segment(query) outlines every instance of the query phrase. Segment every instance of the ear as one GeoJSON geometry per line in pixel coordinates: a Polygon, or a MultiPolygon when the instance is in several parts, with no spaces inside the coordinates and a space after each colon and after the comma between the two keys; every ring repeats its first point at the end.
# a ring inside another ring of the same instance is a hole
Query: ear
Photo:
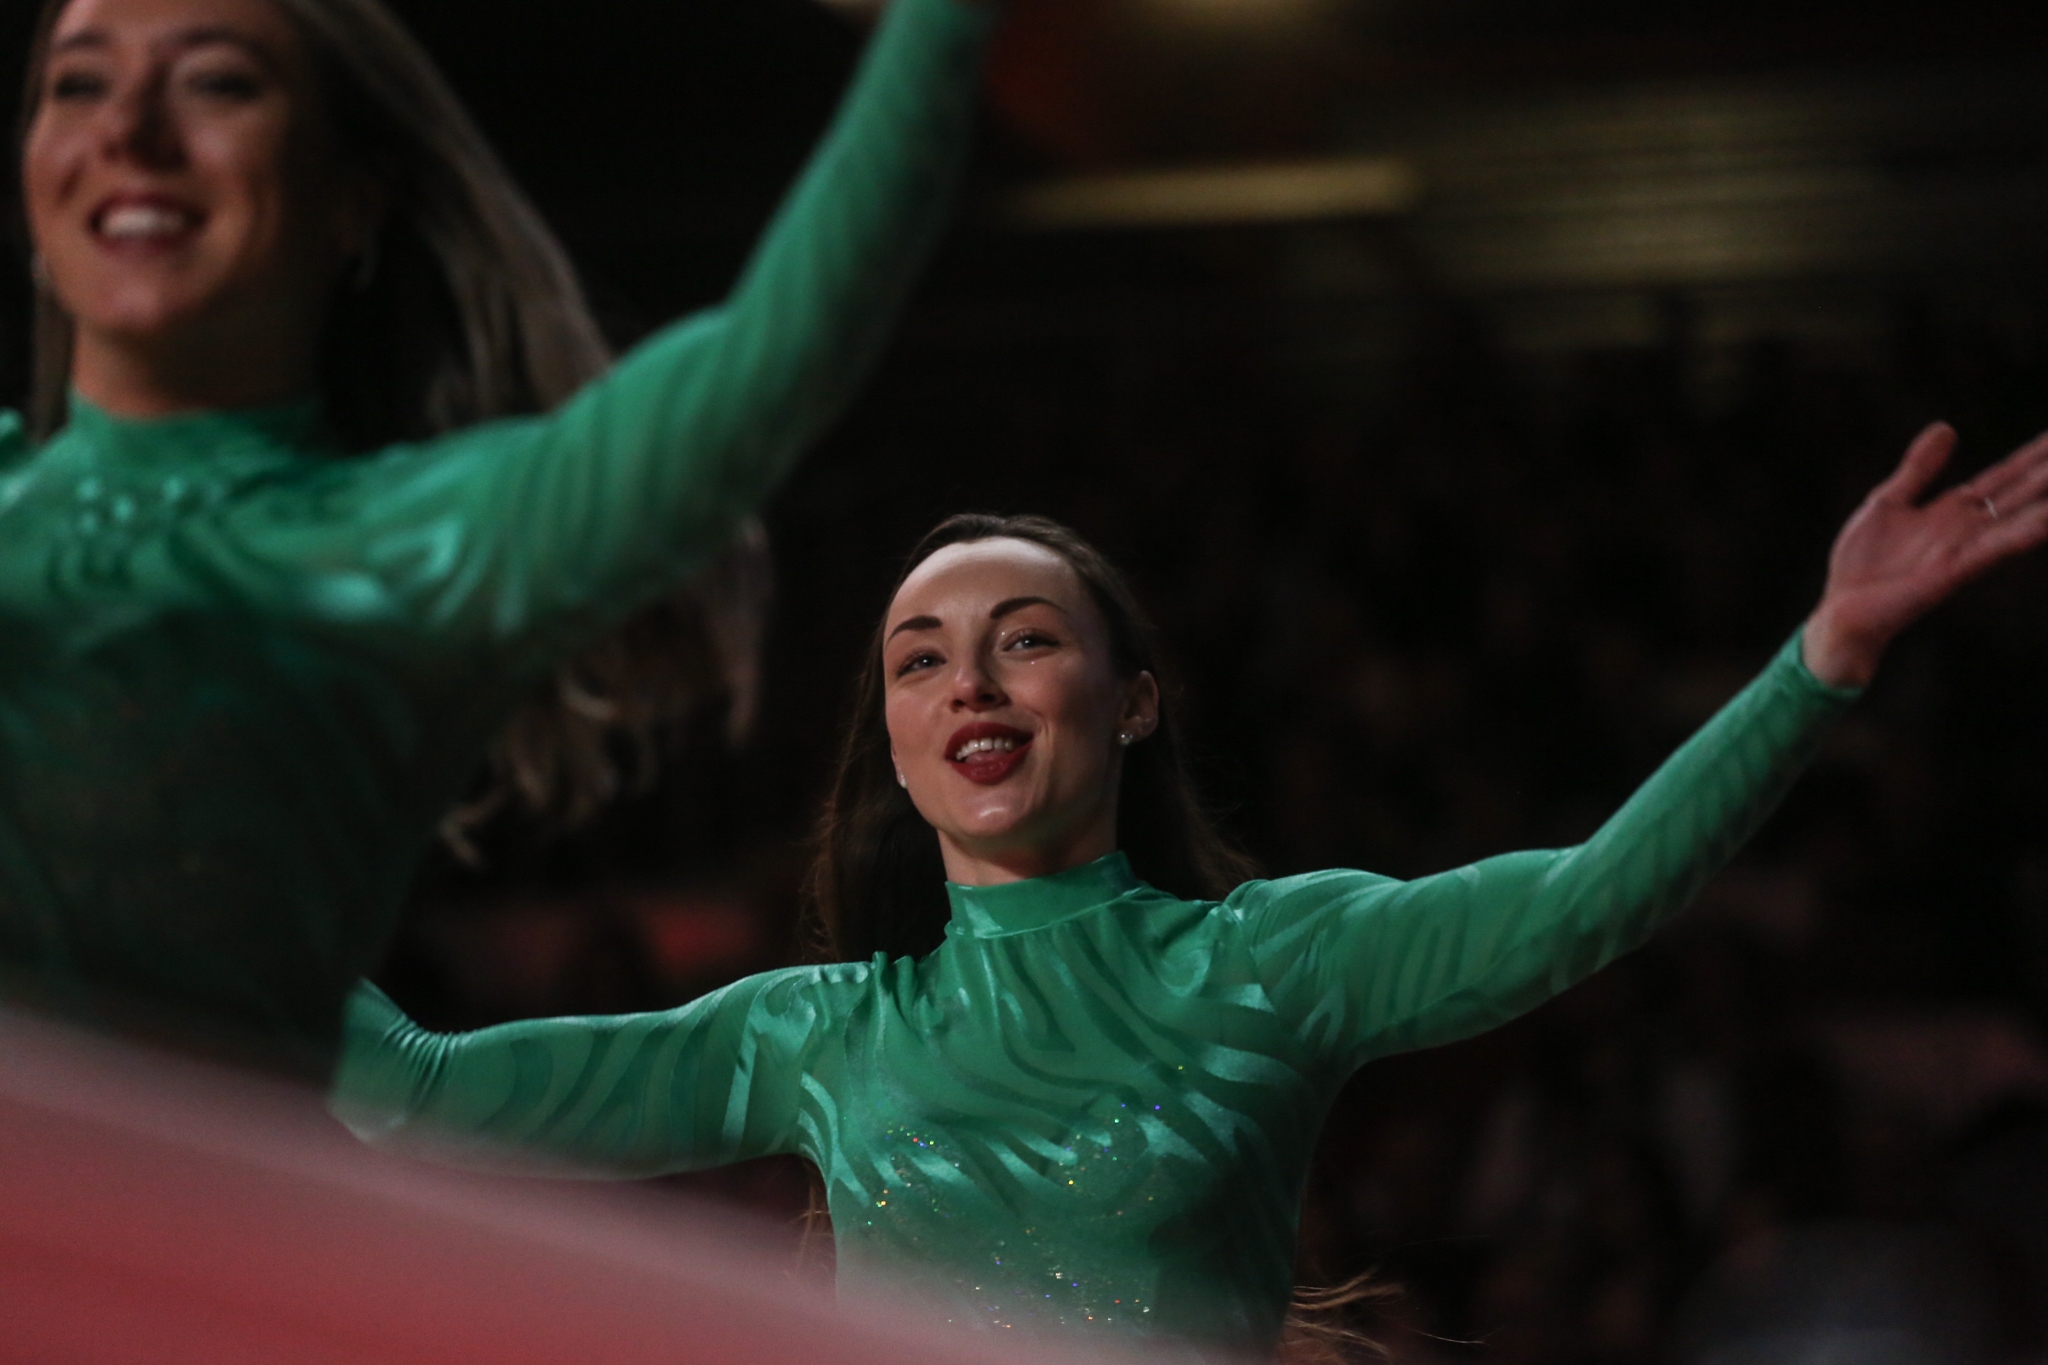
{"type": "Polygon", "coordinates": [[[1141,741],[1154,733],[1158,727],[1160,710],[1160,690],[1157,680],[1151,672],[1141,670],[1128,686],[1118,721],[1119,734],[1132,735],[1132,742],[1141,741]]]}

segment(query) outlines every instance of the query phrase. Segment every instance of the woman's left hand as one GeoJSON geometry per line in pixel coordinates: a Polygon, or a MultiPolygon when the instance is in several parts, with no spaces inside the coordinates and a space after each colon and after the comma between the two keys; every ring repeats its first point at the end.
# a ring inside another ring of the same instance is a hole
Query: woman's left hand
{"type": "Polygon", "coordinates": [[[1824,684],[1859,688],[1871,681],[1884,650],[1901,631],[1995,564],[2048,542],[2048,434],[1955,488],[1923,501],[1923,496],[1947,464],[1958,442],[1954,429],[1938,422],[1916,438],[1897,470],[1869,496],[1848,521],[1832,549],[1825,592],[1802,637],[1806,665],[1824,684]]]}

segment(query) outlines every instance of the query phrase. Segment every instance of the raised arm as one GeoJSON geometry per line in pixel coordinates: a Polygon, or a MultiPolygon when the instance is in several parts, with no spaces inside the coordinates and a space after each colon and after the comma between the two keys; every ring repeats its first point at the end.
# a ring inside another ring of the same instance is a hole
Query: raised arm
{"type": "Polygon", "coordinates": [[[1796,637],[1752,683],[1674,754],[1590,840],[1574,848],[1512,853],[1408,883],[1339,870],[1247,885],[1234,895],[1275,1005],[1345,1072],[1373,1057],[1454,1041],[1515,1018],[1641,944],[1669,914],[1681,907],[1767,816],[1805,765],[1831,720],[1854,695],[1821,685],[1802,665],[1796,637]]]}
{"type": "Polygon", "coordinates": [[[463,645],[530,642],[543,653],[568,647],[660,593],[718,549],[857,388],[946,219],[974,117],[981,57],[993,9],[956,0],[895,0],[870,47],[836,120],[725,303],[661,331],[554,413],[488,425],[337,468],[312,499],[292,494],[253,505],[242,531],[255,544],[253,556],[329,582],[301,585],[311,605],[378,626],[442,633],[463,645]]]}
{"type": "Polygon", "coordinates": [[[2048,540],[2048,437],[2037,441],[1982,474],[1937,496],[1927,492],[1955,447],[1954,432],[1938,425],[1921,434],[1896,472],[1855,513],[1834,545],[1826,593],[1804,629],[1754,681],[1685,745],[1584,845],[1564,850],[1511,854],[1406,884],[1355,872],[1330,872],[1246,886],[1233,897],[1277,1007],[1300,1026],[1323,1054],[1346,1069],[1375,1056],[1452,1041],[1506,1021],[1558,993],[1644,941],[1665,917],[1683,905],[1766,817],[1809,758],[1830,721],[1871,677],[1893,638],[1988,567],[2048,540]]]}
{"type": "Polygon", "coordinates": [[[467,1165],[632,1177],[703,1168],[796,1149],[804,1067],[822,1038],[817,971],[793,970],[749,978],[674,1011],[633,1015],[524,1021],[462,1034],[434,1034],[420,1028],[377,988],[363,982],[349,1003],[342,1057],[330,1101],[335,1114],[362,1138],[467,1165]]]}

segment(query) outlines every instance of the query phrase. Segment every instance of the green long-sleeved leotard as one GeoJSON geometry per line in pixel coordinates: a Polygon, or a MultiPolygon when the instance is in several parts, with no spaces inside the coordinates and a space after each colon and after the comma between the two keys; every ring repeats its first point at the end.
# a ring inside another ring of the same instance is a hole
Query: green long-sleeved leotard
{"type": "Polygon", "coordinates": [[[1139,882],[1121,854],[1051,877],[994,887],[949,886],[953,912],[944,944],[929,957],[784,970],[750,978],[674,1011],[637,1016],[529,1021],[457,1036],[424,1033],[367,985],[353,1001],[335,1099],[337,1113],[373,1142],[417,1135],[541,1150],[608,1174],[641,1175],[799,1152],[825,1175],[842,1280],[905,1279],[941,1295],[957,1320],[998,1325],[1101,1326],[1238,1348],[1270,1347],[1289,1301],[1297,1210],[1318,1126],[1341,1085],[1367,1059],[1462,1038],[1515,1017],[1637,945],[1699,886],[1775,805],[1849,695],[1824,688],[1800,664],[1796,642],[1680,751],[1584,846],[1514,854],[1410,882],[1342,870],[1245,884],[1220,903],[1186,903],[1139,882]]]}
{"type": "Polygon", "coordinates": [[[971,122],[989,13],[951,0],[896,0],[828,136],[726,302],[660,333],[551,415],[495,423],[354,459],[337,455],[314,407],[121,422],[77,399],[67,428],[32,451],[15,416],[0,413],[0,970],[22,988],[63,997],[72,986],[145,997],[331,1054],[348,990],[382,952],[416,864],[518,691],[551,665],[678,581],[723,543],[853,389],[942,221],[971,122]]]}

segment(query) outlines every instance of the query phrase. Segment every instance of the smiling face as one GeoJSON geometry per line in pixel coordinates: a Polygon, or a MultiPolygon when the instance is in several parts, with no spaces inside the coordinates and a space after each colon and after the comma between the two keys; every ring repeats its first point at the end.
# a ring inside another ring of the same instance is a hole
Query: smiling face
{"type": "MultiPolygon", "coordinates": [[[[366,250],[381,210],[378,189],[363,174],[345,171],[332,153],[308,52],[295,29],[269,0],[72,0],[56,22],[24,153],[24,187],[32,234],[50,288],[78,330],[74,380],[88,396],[121,408],[119,389],[136,385],[131,370],[155,361],[192,370],[198,387],[252,388],[309,388],[328,299],[348,260],[366,250]]],[[[248,402],[301,396],[253,392],[248,402]]]]}
{"type": "Polygon", "coordinates": [[[1141,742],[1158,724],[1158,689],[1151,673],[1119,677],[1107,625],[1080,577],[1060,554],[1030,541],[1001,538],[945,546],[920,564],[899,589],[887,615],[883,656],[886,720],[893,760],[917,810],[937,831],[950,880],[988,884],[1063,871],[1114,851],[1124,735],[1141,742]]]}

